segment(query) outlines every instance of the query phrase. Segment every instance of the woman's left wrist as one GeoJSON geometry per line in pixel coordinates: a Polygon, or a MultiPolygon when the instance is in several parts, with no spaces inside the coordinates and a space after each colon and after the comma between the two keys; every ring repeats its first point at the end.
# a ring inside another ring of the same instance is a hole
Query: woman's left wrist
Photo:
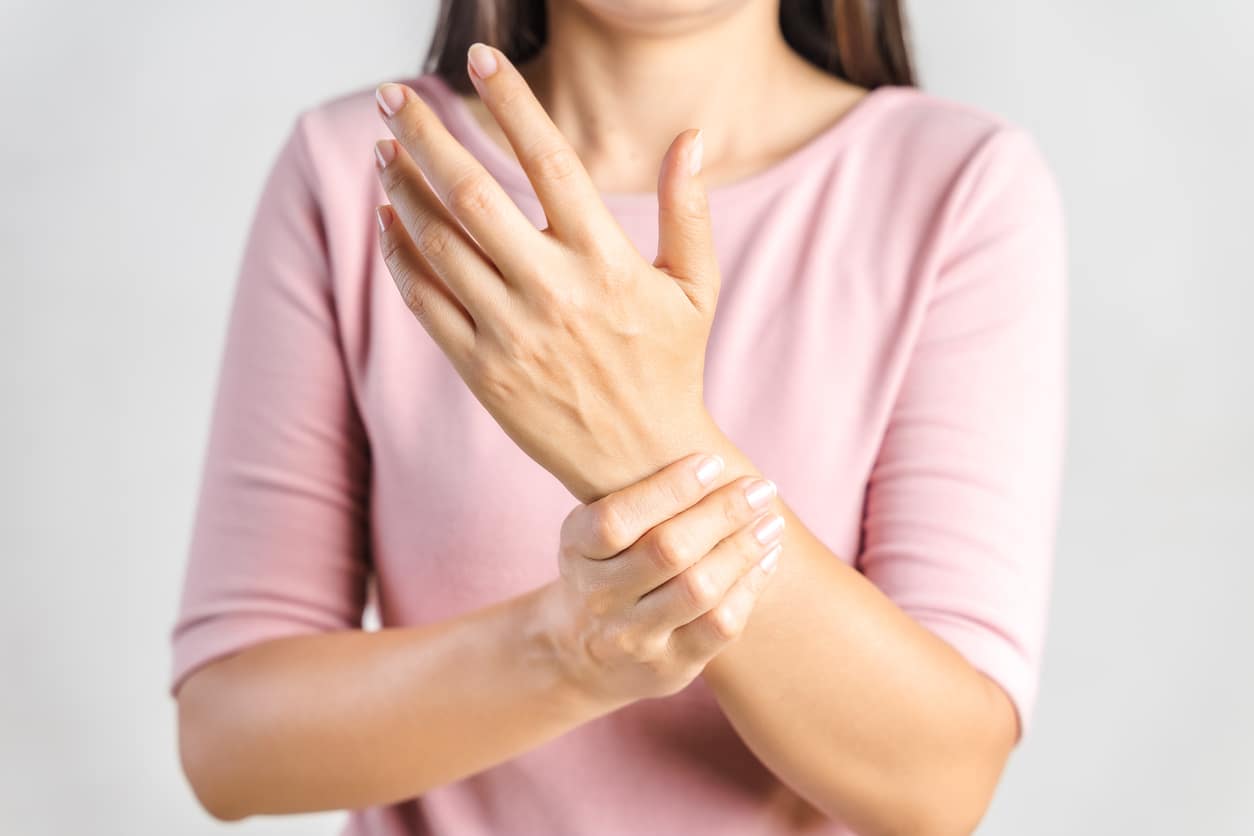
{"type": "Polygon", "coordinates": [[[582,501],[590,502],[635,483],[683,457],[696,452],[720,453],[731,444],[708,413],[703,408],[687,420],[660,423],[654,435],[638,447],[638,454],[614,467],[608,467],[595,474],[590,474],[583,492],[590,498],[582,501]]]}

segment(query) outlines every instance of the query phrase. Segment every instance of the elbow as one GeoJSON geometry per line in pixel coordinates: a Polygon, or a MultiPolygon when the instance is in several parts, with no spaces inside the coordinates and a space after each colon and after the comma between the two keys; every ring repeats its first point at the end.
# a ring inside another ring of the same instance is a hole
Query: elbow
{"type": "Polygon", "coordinates": [[[1009,753],[1000,748],[968,744],[939,747],[936,756],[915,761],[908,769],[896,768],[881,773],[874,781],[875,791],[862,793],[855,807],[847,796],[841,803],[832,798],[820,806],[831,817],[845,821],[865,836],[969,836],[974,833],[988,811],[1009,753]]]}
{"type": "Polygon", "coordinates": [[[845,822],[865,836],[969,836],[976,830],[986,811],[991,797],[969,790],[955,792],[953,780],[944,777],[931,787],[911,789],[898,784],[891,793],[885,794],[874,807],[866,806],[856,813],[847,806],[839,810],[833,805],[823,804],[822,808],[831,818],[845,822]]]}
{"type": "Polygon", "coordinates": [[[892,805],[896,812],[892,826],[884,831],[885,836],[968,836],[976,830],[987,813],[1009,758],[1019,738],[1017,714],[1003,692],[989,681],[984,680],[986,698],[963,722],[951,724],[946,735],[936,740],[933,756],[927,759],[913,780],[905,782],[905,802],[892,805]]]}
{"type": "Polygon", "coordinates": [[[196,748],[180,743],[180,756],[183,772],[200,806],[209,815],[220,822],[234,822],[245,818],[250,814],[242,805],[230,787],[222,778],[212,762],[196,748]]]}
{"type": "Polygon", "coordinates": [[[195,682],[201,674],[196,674],[183,685],[178,694],[178,747],[180,764],[184,775],[198,803],[213,818],[223,822],[239,821],[251,814],[228,766],[231,758],[227,751],[232,748],[230,733],[212,706],[224,703],[205,682],[195,682]]]}
{"type": "Polygon", "coordinates": [[[885,836],[970,836],[977,828],[988,810],[1005,764],[1005,756],[999,752],[982,749],[966,751],[966,757],[949,758],[936,762],[895,807],[890,827],[883,832],[885,836]]]}
{"type": "Polygon", "coordinates": [[[893,822],[882,832],[883,836],[969,836],[974,833],[985,814],[990,800],[945,798],[933,798],[929,797],[905,805],[897,811],[893,822]]]}
{"type": "Polygon", "coordinates": [[[965,746],[951,750],[947,756],[934,759],[905,792],[904,803],[897,804],[892,827],[885,831],[885,836],[968,836],[974,833],[986,814],[993,798],[1009,754],[1009,749],[999,743],[990,741],[990,745],[978,745],[970,742],[965,746]]]}
{"type": "Polygon", "coordinates": [[[204,784],[192,781],[191,785],[195,796],[201,807],[208,815],[220,822],[227,823],[237,822],[245,818],[250,814],[238,810],[226,799],[220,798],[207,790],[204,784]]]}

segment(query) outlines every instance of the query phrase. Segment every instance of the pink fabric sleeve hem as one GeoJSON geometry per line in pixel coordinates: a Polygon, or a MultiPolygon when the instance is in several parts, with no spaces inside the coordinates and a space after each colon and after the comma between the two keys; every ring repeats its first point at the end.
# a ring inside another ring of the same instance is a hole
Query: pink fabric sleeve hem
{"type": "Polygon", "coordinates": [[[916,621],[952,646],[975,668],[992,680],[1007,694],[1018,717],[1020,728],[1020,741],[1027,735],[1032,724],[1038,681],[1036,668],[1027,662],[1013,646],[983,626],[958,619],[925,616],[915,617],[916,621]]]}
{"type": "Polygon", "coordinates": [[[206,665],[267,641],[325,631],[325,627],[316,627],[280,616],[248,613],[233,613],[229,615],[210,618],[187,626],[180,631],[173,641],[173,666],[171,676],[170,693],[174,696],[190,675],[206,665]]]}

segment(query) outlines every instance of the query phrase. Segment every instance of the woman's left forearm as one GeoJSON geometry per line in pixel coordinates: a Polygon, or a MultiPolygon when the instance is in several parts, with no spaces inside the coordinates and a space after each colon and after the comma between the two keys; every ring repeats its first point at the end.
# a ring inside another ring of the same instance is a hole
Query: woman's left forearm
{"type": "MultiPolygon", "coordinates": [[[[786,520],[783,554],[774,584],[762,594],[742,637],[708,664],[704,675],[734,727],[753,752],[785,783],[825,814],[844,821],[863,834],[968,834],[982,817],[1017,736],[1017,719],[1009,697],[992,681],[969,664],[955,649],[912,619],[861,574],[824,546],[788,508],[784,496],[772,502],[786,520]]],[[[715,432],[704,449],[722,455],[727,463],[724,480],[760,471],[724,436],[715,432]]]]}

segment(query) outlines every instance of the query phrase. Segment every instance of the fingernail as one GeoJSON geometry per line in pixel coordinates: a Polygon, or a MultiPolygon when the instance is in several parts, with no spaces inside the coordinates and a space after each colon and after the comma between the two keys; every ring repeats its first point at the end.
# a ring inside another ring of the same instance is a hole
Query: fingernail
{"type": "Polygon", "coordinates": [[[376,100],[386,116],[390,118],[405,105],[405,94],[401,85],[389,82],[380,85],[376,91],[376,100]]]}
{"type": "Polygon", "coordinates": [[[376,207],[376,216],[380,233],[384,232],[392,222],[393,216],[392,210],[387,205],[376,207]]]}
{"type": "Polygon", "coordinates": [[[777,565],[782,549],[782,544],[775,544],[763,557],[759,563],[760,568],[764,573],[769,574],[773,572],[777,565]]]}
{"type": "Polygon", "coordinates": [[[475,75],[482,79],[486,79],[495,73],[498,68],[498,60],[493,50],[482,43],[473,43],[468,50],[468,60],[471,68],[475,75]]]}
{"type": "Polygon", "coordinates": [[[754,509],[760,509],[776,494],[776,488],[774,483],[768,480],[758,480],[750,484],[745,493],[746,499],[750,507],[754,509]]]}
{"type": "Polygon", "coordinates": [[[723,471],[724,465],[723,459],[717,455],[711,455],[703,459],[696,472],[697,478],[702,485],[708,485],[723,471]]]}
{"type": "Polygon", "coordinates": [[[377,169],[382,170],[394,160],[396,155],[396,148],[392,140],[382,140],[375,144],[375,152],[377,169]]]}
{"type": "Polygon", "coordinates": [[[754,529],[754,535],[758,542],[764,545],[769,544],[778,537],[784,526],[784,521],[781,515],[776,514],[772,514],[761,521],[754,529]]]}
{"type": "Polygon", "coordinates": [[[688,156],[690,175],[696,176],[701,169],[703,158],[703,138],[702,131],[699,129],[689,147],[688,156]]]}

